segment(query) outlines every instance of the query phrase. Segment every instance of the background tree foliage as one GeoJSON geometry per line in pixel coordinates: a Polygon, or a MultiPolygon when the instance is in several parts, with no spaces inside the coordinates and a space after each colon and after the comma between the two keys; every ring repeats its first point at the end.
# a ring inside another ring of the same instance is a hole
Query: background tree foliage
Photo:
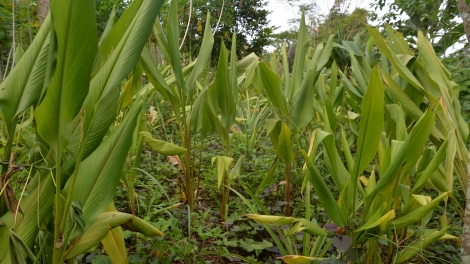
{"type": "MultiPolygon", "coordinates": [[[[189,54],[189,58],[193,58],[197,55],[204,36],[204,28],[207,12],[211,13],[211,28],[216,31],[214,37],[215,41],[212,53],[212,60],[216,61],[218,57],[220,48],[220,40],[223,39],[227,47],[231,48],[231,37],[233,33],[237,33],[237,56],[244,56],[253,52],[259,55],[265,52],[266,47],[271,44],[271,40],[275,27],[269,25],[269,21],[267,17],[271,11],[265,9],[267,1],[263,0],[227,0],[223,1],[219,0],[192,0],[191,18],[189,15],[190,9],[190,1],[184,0],[179,0],[178,5],[180,13],[180,43],[185,34],[186,28],[190,19],[189,28],[181,52],[189,54]]],[[[165,10],[167,10],[169,2],[162,9],[162,13],[166,14],[165,10]]],[[[167,19],[166,15],[162,17],[164,24],[166,24],[167,19]]]]}

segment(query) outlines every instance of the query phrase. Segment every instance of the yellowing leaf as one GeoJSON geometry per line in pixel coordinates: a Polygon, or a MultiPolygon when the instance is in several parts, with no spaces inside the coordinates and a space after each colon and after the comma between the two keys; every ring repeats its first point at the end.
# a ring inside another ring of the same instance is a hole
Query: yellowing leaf
{"type": "Polygon", "coordinates": [[[142,135],[145,142],[149,145],[151,149],[161,154],[168,156],[182,155],[183,154],[188,150],[186,149],[178,146],[171,143],[160,140],[153,138],[151,134],[149,132],[145,131],[140,133],[142,135]]]}
{"type": "Polygon", "coordinates": [[[221,185],[224,177],[226,175],[226,171],[230,168],[232,161],[233,163],[233,158],[228,157],[224,156],[218,156],[212,158],[212,164],[216,163],[218,179],[218,187],[219,189],[221,185]]]}
{"type": "Polygon", "coordinates": [[[296,220],[296,218],[290,217],[279,216],[265,215],[249,214],[246,214],[247,217],[259,223],[267,224],[276,226],[287,225],[291,223],[296,220]]]}
{"type": "Polygon", "coordinates": [[[287,255],[285,256],[277,258],[280,259],[284,261],[285,263],[290,264],[295,264],[310,263],[313,261],[317,260],[321,260],[325,258],[310,257],[294,255],[287,255]]]}

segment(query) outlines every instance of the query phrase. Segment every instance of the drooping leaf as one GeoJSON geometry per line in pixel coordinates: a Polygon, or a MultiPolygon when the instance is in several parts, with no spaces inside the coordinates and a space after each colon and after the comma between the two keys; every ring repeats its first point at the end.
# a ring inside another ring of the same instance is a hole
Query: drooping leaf
{"type": "Polygon", "coordinates": [[[295,255],[287,255],[277,258],[280,259],[286,263],[289,264],[299,264],[312,263],[312,261],[314,261],[323,260],[324,258],[315,257],[311,257],[295,255]]]}
{"type": "Polygon", "coordinates": [[[153,138],[151,134],[149,132],[145,131],[140,133],[142,134],[144,140],[150,147],[150,148],[158,153],[168,156],[182,155],[182,154],[186,153],[187,149],[178,146],[171,143],[160,140],[153,138]]]}
{"type": "Polygon", "coordinates": [[[297,218],[281,216],[265,215],[250,214],[246,214],[247,217],[255,221],[256,222],[271,225],[277,226],[288,225],[295,221],[296,219],[297,218]]]}
{"type": "MultiPolygon", "coordinates": [[[[127,251],[124,239],[124,235],[121,227],[119,226],[110,230],[106,236],[105,236],[101,242],[103,244],[104,248],[112,263],[120,263],[127,264],[128,260],[127,251]]],[[[105,212],[117,212],[112,201],[105,212]]]]}
{"type": "Polygon", "coordinates": [[[105,212],[99,216],[92,226],[86,230],[76,243],[72,244],[70,248],[66,251],[65,259],[69,259],[84,253],[91,248],[99,243],[108,233],[112,229],[117,226],[122,226],[129,230],[139,232],[147,236],[164,236],[162,232],[143,220],[133,215],[119,212],[105,212]]]}

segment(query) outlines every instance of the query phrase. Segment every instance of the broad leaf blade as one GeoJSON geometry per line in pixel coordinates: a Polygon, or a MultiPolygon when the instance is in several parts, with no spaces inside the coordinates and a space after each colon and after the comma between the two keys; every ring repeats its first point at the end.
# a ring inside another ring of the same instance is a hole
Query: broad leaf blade
{"type": "Polygon", "coordinates": [[[49,35],[51,24],[50,15],[45,20],[39,31],[31,44],[17,65],[13,69],[8,76],[0,85],[0,110],[3,116],[3,120],[7,126],[9,132],[12,126],[12,119],[16,117],[21,113],[39,100],[43,86],[46,70],[47,60],[49,48],[49,35]]]}
{"type": "MultiPolygon", "coordinates": [[[[140,102],[136,102],[128,113],[126,117],[118,128],[87,158],[81,163],[77,173],[77,179],[72,191],[71,201],[78,201],[82,204],[83,216],[87,229],[94,223],[101,213],[103,213],[113,199],[127,153],[132,143],[132,137],[142,105],[140,102]]],[[[69,179],[65,188],[66,192],[70,191],[70,186],[71,182],[69,179]]]]}
{"type": "Polygon", "coordinates": [[[72,133],[71,123],[81,109],[83,102],[87,96],[90,83],[91,70],[97,49],[97,37],[95,19],[94,2],[91,0],[85,1],[61,2],[56,1],[51,3],[51,11],[54,17],[53,24],[56,36],[57,46],[57,67],[44,99],[37,109],[35,114],[37,122],[37,129],[42,138],[56,150],[57,155],[59,156],[70,140],[72,133]],[[83,19],[84,15],[87,19],[83,19]]]}
{"type": "Polygon", "coordinates": [[[382,82],[378,73],[377,67],[375,67],[372,73],[368,88],[362,100],[361,111],[361,120],[358,140],[357,141],[357,150],[351,182],[356,185],[360,173],[366,168],[375,156],[382,133],[384,121],[384,91],[382,86],[382,82]]]}

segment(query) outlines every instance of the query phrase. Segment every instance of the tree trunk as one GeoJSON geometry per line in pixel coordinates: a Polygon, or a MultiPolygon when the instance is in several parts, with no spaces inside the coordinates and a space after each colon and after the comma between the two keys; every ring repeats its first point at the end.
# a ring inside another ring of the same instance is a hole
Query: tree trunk
{"type": "Polygon", "coordinates": [[[49,12],[50,6],[50,0],[38,0],[38,10],[37,12],[38,14],[39,23],[41,26],[49,12]]]}
{"type": "MultiPolygon", "coordinates": [[[[463,231],[460,237],[462,247],[461,250],[461,258],[463,263],[470,263],[470,160],[467,169],[467,181],[466,200],[465,215],[465,219],[463,219],[463,231]]],[[[467,38],[468,44],[470,44],[470,6],[467,5],[465,0],[456,0],[458,10],[462,18],[465,34],[467,38]]]]}
{"type": "MultiPolygon", "coordinates": [[[[461,246],[461,255],[462,263],[470,263],[470,161],[467,166],[467,180],[466,201],[465,214],[465,218],[463,221],[463,231],[461,235],[460,234],[461,246]]],[[[467,33],[467,37],[469,37],[468,35],[467,33]]]]}
{"type": "Polygon", "coordinates": [[[456,0],[458,10],[463,20],[463,24],[465,33],[467,38],[468,43],[470,44],[470,6],[467,5],[465,0],[456,0]]]}

